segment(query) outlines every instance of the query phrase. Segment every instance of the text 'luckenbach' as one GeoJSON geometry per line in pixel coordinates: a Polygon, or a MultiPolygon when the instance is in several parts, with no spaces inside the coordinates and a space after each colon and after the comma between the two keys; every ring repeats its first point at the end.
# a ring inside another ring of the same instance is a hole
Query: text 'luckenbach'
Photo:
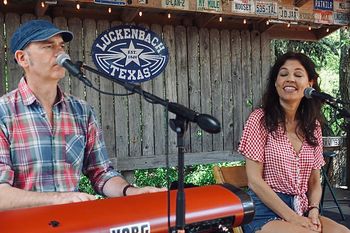
{"type": "Polygon", "coordinates": [[[152,37],[151,33],[146,32],[142,30],[131,28],[125,28],[121,29],[117,29],[109,32],[102,36],[101,39],[103,42],[102,46],[98,43],[95,45],[103,51],[105,51],[108,46],[109,45],[113,42],[120,40],[127,39],[136,39],[147,42],[148,43],[152,45],[156,49],[158,53],[159,53],[166,48],[165,47],[163,43],[156,37],[152,37]]]}

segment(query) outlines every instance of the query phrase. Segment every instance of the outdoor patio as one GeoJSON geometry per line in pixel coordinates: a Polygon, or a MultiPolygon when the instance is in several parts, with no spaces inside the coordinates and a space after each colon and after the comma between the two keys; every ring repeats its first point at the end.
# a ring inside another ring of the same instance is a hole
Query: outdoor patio
{"type": "Polygon", "coordinates": [[[340,223],[350,228],[350,190],[342,189],[338,188],[334,188],[335,193],[341,209],[344,215],[345,219],[346,220],[343,220],[337,207],[333,208],[333,206],[335,206],[335,203],[332,198],[331,194],[327,188],[326,190],[324,205],[325,209],[324,212],[324,216],[326,216],[334,220],[335,221],[340,223]],[[332,208],[326,208],[328,207],[332,207],[332,208]]]}

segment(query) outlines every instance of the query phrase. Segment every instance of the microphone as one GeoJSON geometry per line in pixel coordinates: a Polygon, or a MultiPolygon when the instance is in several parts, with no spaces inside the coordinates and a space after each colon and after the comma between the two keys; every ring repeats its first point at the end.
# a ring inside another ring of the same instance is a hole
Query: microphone
{"type": "Polygon", "coordinates": [[[346,104],[341,100],[337,99],[326,93],[322,92],[317,92],[314,88],[310,87],[306,87],[304,91],[304,96],[309,99],[313,98],[317,98],[325,101],[329,103],[337,103],[346,104]]]}
{"type": "Polygon", "coordinates": [[[221,130],[220,122],[214,117],[210,115],[206,114],[201,114],[190,109],[180,104],[173,102],[169,102],[168,105],[168,110],[173,113],[178,115],[192,122],[193,122],[197,123],[200,128],[209,133],[219,133],[221,130]]]}
{"type": "Polygon", "coordinates": [[[65,53],[61,53],[57,56],[56,61],[56,63],[61,66],[63,67],[73,76],[80,78],[83,76],[82,72],[71,60],[69,55],[65,53]]]}

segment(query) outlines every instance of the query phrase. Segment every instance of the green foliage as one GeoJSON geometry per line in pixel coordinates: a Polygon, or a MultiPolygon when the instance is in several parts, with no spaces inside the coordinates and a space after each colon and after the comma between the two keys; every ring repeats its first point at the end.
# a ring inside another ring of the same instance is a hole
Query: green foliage
{"type": "MultiPolygon", "coordinates": [[[[192,184],[200,186],[206,185],[215,184],[215,181],[213,175],[212,169],[215,164],[208,164],[206,165],[200,165],[186,166],[185,171],[185,180],[184,178],[186,184],[192,184]]],[[[135,184],[140,187],[146,186],[167,187],[167,168],[158,168],[154,169],[135,170],[135,184]]],[[[173,182],[177,180],[177,168],[173,167],[169,169],[169,181],[173,182]]],[[[219,166],[229,166],[240,165],[244,163],[244,161],[237,161],[239,162],[220,163],[219,166]]]]}
{"type": "Polygon", "coordinates": [[[335,72],[338,72],[339,67],[340,43],[339,37],[339,33],[334,33],[327,37],[326,37],[321,40],[316,42],[304,41],[280,40],[274,40],[274,52],[276,57],[277,57],[288,51],[301,52],[306,54],[312,58],[318,68],[325,67],[325,66],[335,72]]]}
{"type": "Polygon", "coordinates": [[[96,194],[92,186],[90,181],[86,176],[82,176],[80,179],[79,184],[79,191],[94,195],[96,195],[96,194]]]}

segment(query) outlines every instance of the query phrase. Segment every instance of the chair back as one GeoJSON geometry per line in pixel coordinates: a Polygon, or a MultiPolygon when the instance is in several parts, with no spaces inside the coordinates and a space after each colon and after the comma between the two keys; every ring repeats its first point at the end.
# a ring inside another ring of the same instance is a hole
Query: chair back
{"type": "Polygon", "coordinates": [[[216,183],[228,183],[233,185],[239,188],[246,187],[248,186],[248,181],[246,173],[246,169],[244,165],[240,166],[232,166],[226,167],[214,166],[213,169],[213,174],[216,181],[216,183]]]}
{"type": "MultiPolygon", "coordinates": [[[[228,183],[235,186],[236,187],[240,188],[247,187],[248,185],[248,180],[247,178],[245,166],[232,166],[226,167],[214,166],[213,169],[213,174],[216,181],[216,183],[220,184],[224,183],[228,183]]],[[[237,227],[233,228],[233,233],[244,233],[242,227],[238,226],[240,227],[237,227]]]]}

